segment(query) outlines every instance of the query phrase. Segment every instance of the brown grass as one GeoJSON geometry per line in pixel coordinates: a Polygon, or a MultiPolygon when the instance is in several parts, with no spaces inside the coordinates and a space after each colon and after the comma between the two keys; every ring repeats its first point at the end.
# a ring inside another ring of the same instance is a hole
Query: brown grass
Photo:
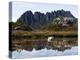
{"type": "Polygon", "coordinates": [[[21,36],[19,37],[24,36],[72,36],[73,37],[78,35],[78,32],[76,31],[27,31],[17,30],[13,32],[13,36],[21,36]]]}

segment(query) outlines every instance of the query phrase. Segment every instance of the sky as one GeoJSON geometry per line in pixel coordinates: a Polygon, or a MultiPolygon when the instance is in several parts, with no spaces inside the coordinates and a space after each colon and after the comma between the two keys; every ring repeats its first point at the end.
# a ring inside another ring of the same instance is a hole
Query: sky
{"type": "Polygon", "coordinates": [[[52,4],[48,3],[39,3],[25,2],[12,2],[12,21],[15,22],[16,22],[19,17],[26,11],[30,10],[34,13],[36,11],[38,11],[42,13],[50,12],[55,10],[56,11],[57,10],[61,10],[62,9],[66,11],[70,11],[73,15],[74,16],[77,18],[78,18],[78,6],[76,5],[68,5],[60,4],[56,4],[52,3],[54,4],[50,3],[52,4]]]}

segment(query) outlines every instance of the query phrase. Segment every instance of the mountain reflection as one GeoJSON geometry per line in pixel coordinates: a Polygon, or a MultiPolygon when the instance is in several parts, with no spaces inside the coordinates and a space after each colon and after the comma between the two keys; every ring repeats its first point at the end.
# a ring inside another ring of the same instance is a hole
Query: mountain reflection
{"type": "Polygon", "coordinates": [[[17,41],[19,40],[13,42],[12,45],[12,50],[25,49],[23,50],[32,51],[34,47],[35,49],[36,50],[40,50],[45,48],[50,49],[61,51],[66,51],[64,50],[71,49],[73,47],[78,45],[78,42],[77,38],[56,38],[54,39],[49,42],[45,39],[46,40],[29,40],[25,39],[21,40],[17,41]]]}

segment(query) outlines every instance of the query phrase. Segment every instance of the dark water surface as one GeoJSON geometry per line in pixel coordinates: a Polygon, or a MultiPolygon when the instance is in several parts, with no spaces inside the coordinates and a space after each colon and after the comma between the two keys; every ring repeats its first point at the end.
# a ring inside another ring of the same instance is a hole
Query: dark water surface
{"type": "Polygon", "coordinates": [[[61,38],[57,37],[59,38],[55,38],[50,41],[47,41],[47,39],[33,40],[27,40],[29,39],[25,40],[27,39],[21,40],[19,40],[19,42],[14,41],[13,44],[13,48],[14,50],[12,52],[12,58],[26,58],[39,57],[44,57],[55,56],[59,56],[72,55],[77,55],[78,53],[78,41],[77,37],[72,38],[74,37],[67,38],[65,37],[61,38]]]}

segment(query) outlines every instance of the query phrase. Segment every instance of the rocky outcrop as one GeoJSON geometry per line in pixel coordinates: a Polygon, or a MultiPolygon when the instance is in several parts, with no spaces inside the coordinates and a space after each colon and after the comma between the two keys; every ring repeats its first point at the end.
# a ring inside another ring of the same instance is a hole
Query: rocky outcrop
{"type": "Polygon", "coordinates": [[[58,10],[57,11],[47,12],[45,14],[40,12],[34,12],[34,13],[33,15],[32,11],[27,11],[21,15],[21,17],[17,20],[19,20],[26,26],[28,26],[32,29],[38,29],[48,25],[49,24],[53,23],[56,18],[61,17],[67,17],[68,19],[68,17],[73,19],[73,21],[76,19],[71,13],[70,11],[58,10]]]}

